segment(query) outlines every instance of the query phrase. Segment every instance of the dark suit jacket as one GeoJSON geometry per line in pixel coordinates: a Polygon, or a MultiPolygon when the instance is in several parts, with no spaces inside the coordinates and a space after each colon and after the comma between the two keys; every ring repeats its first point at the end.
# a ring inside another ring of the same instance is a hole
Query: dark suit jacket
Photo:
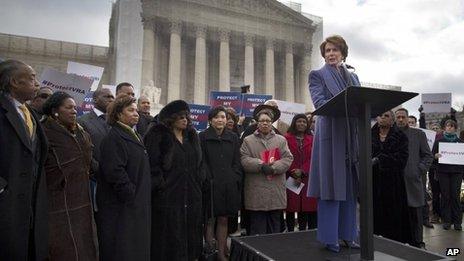
{"type": "Polygon", "coordinates": [[[35,260],[44,260],[48,255],[48,206],[46,180],[43,167],[47,154],[47,141],[37,115],[29,108],[36,123],[36,136],[37,142],[34,148],[21,117],[12,103],[4,94],[0,94],[0,185],[5,190],[0,195],[0,260],[28,260],[29,236],[34,239],[35,251],[35,260]],[[33,235],[29,234],[32,227],[33,235]]]}
{"type": "Polygon", "coordinates": [[[148,129],[148,127],[153,118],[152,116],[148,116],[143,114],[139,114],[139,120],[136,126],[136,130],[143,138],[146,133],[148,129]]]}
{"type": "Polygon", "coordinates": [[[91,140],[93,144],[92,157],[92,165],[91,169],[94,175],[98,174],[99,167],[98,162],[99,164],[101,154],[100,153],[100,145],[103,139],[107,134],[109,130],[109,126],[104,119],[98,117],[94,111],[92,111],[78,118],[78,122],[84,129],[88,133],[90,134],[91,140]]]}

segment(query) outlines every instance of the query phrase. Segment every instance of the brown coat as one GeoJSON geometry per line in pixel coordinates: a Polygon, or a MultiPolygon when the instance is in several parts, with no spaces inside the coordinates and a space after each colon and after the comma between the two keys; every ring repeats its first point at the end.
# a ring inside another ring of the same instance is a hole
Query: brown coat
{"type": "Polygon", "coordinates": [[[50,260],[65,260],[69,261],[80,260],[97,260],[95,229],[89,193],[89,172],[91,161],[91,150],[92,144],[90,140],[90,136],[79,126],[74,137],[71,133],[52,119],[48,118],[43,124],[44,130],[50,144],[45,167],[49,204],[49,254],[50,260]]]}
{"type": "Polygon", "coordinates": [[[277,134],[273,131],[265,137],[256,130],[253,134],[245,138],[240,150],[241,154],[241,162],[245,172],[244,193],[245,209],[257,211],[265,211],[285,209],[287,203],[285,182],[286,180],[285,174],[293,161],[293,157],[288,147],[286,139],[282,136],[277,134]],[[261,159],[261,152],[276,148],[280,149],[281,159],[274,162],[272,166],[275,171],[275,175],[269,181],[261,171],[262,160],[261,159]]]}

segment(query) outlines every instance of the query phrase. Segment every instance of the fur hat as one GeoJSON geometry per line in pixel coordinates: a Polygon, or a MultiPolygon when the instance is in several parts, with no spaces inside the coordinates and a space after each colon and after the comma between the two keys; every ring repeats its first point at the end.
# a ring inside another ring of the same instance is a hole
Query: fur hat
{"type": "Polygon", "coordinates": [[[162,109],[159,114],[159,121],[163,122],[172,115],[179,112],[184,111],[185,111],[189,112],[190,110],[188,105],[185,101],[181,100],[176,100],[169,103],[165,106],[162,109]]]}
{"type": "Polygon", "coordinates": [[[257,116],[259,112],[265,109],[268,110],[270,110],[274,116],[272,120],[274,122],[278,120],[280,118],[281,114],[280,110],[276,107],[268,105],[262,104],[261,104],[254,109],[253,114],[253,118],[257,121],[258,121],[258,117],[257,116]]]}

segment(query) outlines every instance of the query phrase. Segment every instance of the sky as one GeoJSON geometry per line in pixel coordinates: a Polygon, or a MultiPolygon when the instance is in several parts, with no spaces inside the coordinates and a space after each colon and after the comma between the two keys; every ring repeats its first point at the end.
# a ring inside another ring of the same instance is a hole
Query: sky
{"type": "MultiPolygon", "coordinates": [[[[335,34],[343,35],[349,46],[348,63],[354,66],[361,81],[401,86],[404,91],[424,93],[452,92],[454,108],[461,110],[464,103],[464,0],[293,0],[302,4],[302,11],[311,14],[323,17],[324,29],[324,37],[335,34]]],[[[108,46],[108,31],[112,0],[0,0],[0,32],[90,44],[108,46]]],[[[420,104],[420,98],[416,98],[404,105],[414,114],[417,114],[417,109],[420,104]]]]}

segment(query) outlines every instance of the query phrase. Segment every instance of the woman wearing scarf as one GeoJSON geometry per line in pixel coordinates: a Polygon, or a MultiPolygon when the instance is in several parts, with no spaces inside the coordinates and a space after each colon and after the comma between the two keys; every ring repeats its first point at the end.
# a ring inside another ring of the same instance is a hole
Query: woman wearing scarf
{"type": "MultiPolygon", "coordinates": [[[[356,165],[358,156],[356,130],[356,125],[348,126],[345,118],[336,118],[324,116],[318,116],[315,127],[315,133],[310,173],[310,186],[308,190],[308,196],[318,198],[318,224],[317,239],[324,244],[329,251],[340,252],[339,240],[343,240],[345,246],[356,248],[360,246],[353,241],[357,238],[356,209],[356,199],[358,190],[356,165]]],[[[325,60],[325,64],[321,69],[312,71],[309,76],[309,88],[312,100],[316,109],[324,105],[327,101],[341,92],[349,86],[356,86],[360,84],[356,75],[348,71],[344,62],[348,54],[348,47],[344,39],[340,36],[335,35],[327,38],[320,46],[321,55],[325,60]]]]}
{"type": "Polygon", "coordinates": [[[151,183],[148,157],[140,136],[132,128],[137,124],[139,117],[137,110],[136,99],[126,94],[121,94],[109,105],[107,122],[112,128],[101,143],[101,159],[99,163],[100,171],[97,177],[97,191],[96,196],[98,208],[97,223],[100,252],[100,260],[150,260],[151,198],[151,183]]]}
{"type": "Polygon", "coordinates": [[[438,159],[442,156],[438,151],[439,147],[439,143],[462,143],[463,141],[456,134],[457,125],[456,121],[450,119],[445,122],[445,130],[442,137],[435,141],[432,152],[435,157],[434,163],[440,187],[441,195],[441,214],[443,222],[443,228],[448,231],[453,223],[455,230],[462,230],[462,214],[459,197],[464,170],[464,166],[438,163],[438,159]]]}
{"type": "Polygon", "coordinates": [[[96,241],[96,233],[94,224],[88,184],[91,161],[91,144],[90,137],[76,121],[76,105],[73,99],[69,94],[62,92],[55,92],[44,104],[43,111],[46,116],[42,124],[50,145],[45,167],[49,205],[49,260],[97,260],[96,241]]]}

